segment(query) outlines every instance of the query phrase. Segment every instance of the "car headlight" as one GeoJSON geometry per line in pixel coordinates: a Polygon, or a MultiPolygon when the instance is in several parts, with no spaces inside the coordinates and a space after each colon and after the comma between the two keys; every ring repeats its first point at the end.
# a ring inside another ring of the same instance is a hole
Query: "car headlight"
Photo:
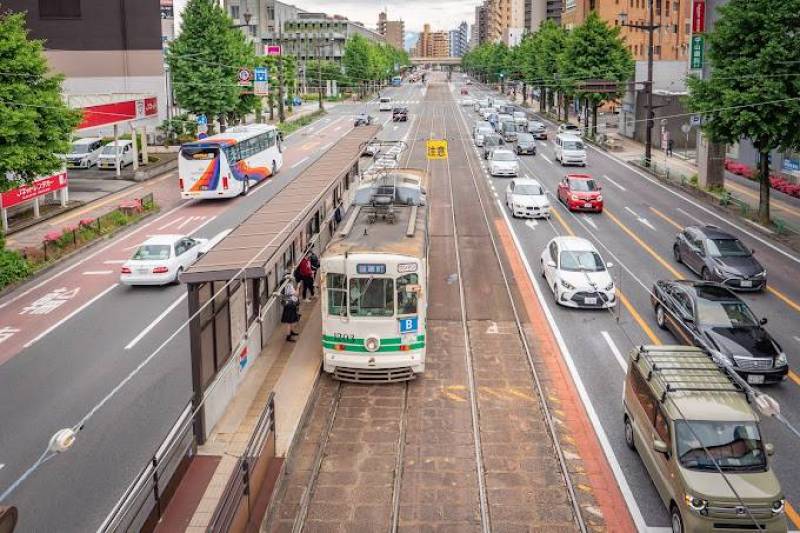
{"type": "Polygon", "coordinates": [[[578,201],[579,199],[577,195],[572,193],[571,198],[574,201],[578,201]]]}
{"type": "Polygon", "coordinates": [[[775,360],[774,365],[777,367],[782,367],[787,365],[788,363],[787,357],[785,353],[784,352],[780,352],[777,356],[775,360]]]}
{"type": "Polygon", "coordinates": [[[598,195],[596,198],[596,201],[602,201],[603,199],[602,195],[598,195]]]}
{"type": "Polygon", "coordinates": [[[543,210],[544,209],[549,209],[550,207],[549,203],[546,203],[541,206],[543,210]]]}
{"type": "Polygon", "coordinates": [[[576,288],[571,284],[565,280],[561,279],[560,282],[561,286],[568,290],[572,290],[576,288]]]}
{"type": "Polygon", "coordinates": [[[606,291],[611,291],[613,288],[614,290],[614,284],[612,280],[603,290],[606,291]]]}
{"type": "Polygon", "coordinates": [[[706,510],[708,503],[706,499],[699,498],[687,493],[685,496],[685,500],[688,507],[692,510],[696,512],[701,513],[706,510]]]}
{"type": "Polygon", "coordinates": [[[365,339],[364,344],[365,348],[370,352],[374,352],[378,350],[380,346],[380,339],[374,336],[370,336],[365,339]]]}
{"type": "Polygon", "coordinates": [[[773,514],[780,514],[784,512],[785,504],[785,499],[780,499],[775,501],[774,501],[771,506],[771,510],[773,514]]]}
{"type": "Polygon", "coordinates": [[[767,270],[765,269],[760,272],[754,275],[756,276],[753,277],[757,277],[761,278],[766,277],[767,273],[767,270]]]}

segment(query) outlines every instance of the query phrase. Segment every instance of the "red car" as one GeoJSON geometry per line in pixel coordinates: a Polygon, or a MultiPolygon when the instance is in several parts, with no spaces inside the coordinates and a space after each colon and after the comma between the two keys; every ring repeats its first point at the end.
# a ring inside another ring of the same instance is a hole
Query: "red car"
{"type": "Polygon", "coordinates": [[[468,95],[468,89],[466,88],[461,88],[460,94],[463,95],[468,95]]]}
{"type": "Polygon", "coordinates": [[[600,192],[601,188],[597,182],[589,174],[568,174],[561,181],[558,186],[558,197],[567,207],[571,211],[591,211],[599,213],[603,212],[603,199],[600,192]]]}

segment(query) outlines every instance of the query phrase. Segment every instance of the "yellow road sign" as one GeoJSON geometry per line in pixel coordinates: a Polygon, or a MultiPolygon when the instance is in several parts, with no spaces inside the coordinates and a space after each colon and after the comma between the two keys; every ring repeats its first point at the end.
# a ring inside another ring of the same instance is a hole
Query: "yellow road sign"
{"type": "Polygon", "coordinates": [[[430,139],[426,141],[427,155],[427,159],[447,159],[447,141],[445,140],[430,139]]]}

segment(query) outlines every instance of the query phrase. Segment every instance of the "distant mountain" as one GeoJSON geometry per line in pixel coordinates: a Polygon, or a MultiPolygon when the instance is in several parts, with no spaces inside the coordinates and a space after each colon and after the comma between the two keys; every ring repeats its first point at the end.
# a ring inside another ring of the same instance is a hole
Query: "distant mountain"
{"type": "Polygon", "coordinates": [[[404,47],[408,52],[415,45],[418,39],[419,32],[412,32],[406,31],[404,41],[404,47]]]}

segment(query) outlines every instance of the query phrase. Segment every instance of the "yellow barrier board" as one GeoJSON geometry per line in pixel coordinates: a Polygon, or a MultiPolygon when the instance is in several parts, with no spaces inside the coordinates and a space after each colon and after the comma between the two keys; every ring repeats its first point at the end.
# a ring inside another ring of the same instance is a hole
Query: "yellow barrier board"
{"type": "Polygon", "coordinates": [[[447,140],[442,140],[431,139],[426,141],[427,155],[427,159],[448,159],[447,150],[447,140]]]}

